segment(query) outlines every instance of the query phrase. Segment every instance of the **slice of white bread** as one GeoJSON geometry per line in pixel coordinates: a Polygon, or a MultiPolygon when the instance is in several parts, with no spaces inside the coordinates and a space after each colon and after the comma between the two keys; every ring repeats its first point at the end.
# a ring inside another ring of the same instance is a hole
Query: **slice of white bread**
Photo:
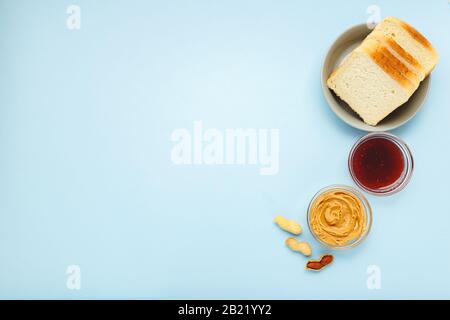
{"type": "Polygon", "coordinates": [[[364,48],[360,47],[353,51],[341,67],[331,75],[327,82],[328,87],[334,91],[368,124],[374,126],[382,119],[402,104],[408,100],[412,91],[412,84],[397,71],[398,81],[390,77],[374,60],[369,52],[364,48]]]}
{"type": "Polygon", "coordinates": [[[431,72],[438,60],[436,52],[429,42],[419,33],[409,25],[395,18],[389,17],[381,22],[349,56],[330,76],[327,82],[328,87],[332,90],[354,110],[368,124],[374,126],[397,108],[407,101],[417,88],[422,80],[431,72]]]}

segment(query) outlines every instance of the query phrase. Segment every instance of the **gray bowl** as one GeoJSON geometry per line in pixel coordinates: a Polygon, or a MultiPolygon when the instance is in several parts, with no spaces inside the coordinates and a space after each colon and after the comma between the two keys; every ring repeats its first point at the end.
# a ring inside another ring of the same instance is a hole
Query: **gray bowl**
{"type": "Polygon", "coordinates": [[[411,119],[412,119],[422,106],[428,91],[430,80],[430,76],[426,77],[420,84],[418,88],[406,103],[398,108],[384,119],[376,126],[371,126],[365,123],[352,109],[331,90],[327,87],[326,82],[332,72],[354,48],[358,46],[371,31],[365,24],[359,24],[345,31],[331,46],[325,58],[322,68],[322,74],[321,79],[323,92],[326,100],[333,111],[338,117],[351,126],[358,129],[371,132],[378,131],[386,131],[394,129],[404,124],[411,119]]]}

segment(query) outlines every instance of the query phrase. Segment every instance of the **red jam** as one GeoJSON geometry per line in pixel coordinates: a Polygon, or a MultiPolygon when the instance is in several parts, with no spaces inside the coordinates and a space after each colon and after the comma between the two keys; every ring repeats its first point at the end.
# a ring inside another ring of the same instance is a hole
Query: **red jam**
{"type": "Polygon", "coordinates": [[[352,168],[354,176],[362,186],[373,190],[382,189],[395,183],[401,176],[404,170],[405,163],[403,154],[399,146],[394,142],[386,138],[380,137],[374,137],[363,142],[356,146],[350,164],[352,168]]]}

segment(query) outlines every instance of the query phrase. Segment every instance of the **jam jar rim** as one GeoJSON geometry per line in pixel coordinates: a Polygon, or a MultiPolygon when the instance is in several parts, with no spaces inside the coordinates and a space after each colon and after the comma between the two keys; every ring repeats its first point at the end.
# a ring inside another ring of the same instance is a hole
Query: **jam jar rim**
{"type": "Polygon", "coordinates": [[[406,143],[398,137],[388,132],[373,132],[363,136],[356,141],[350,151],[348,159],[348,166],[351,177],[358,187],[370,194],[378,196],[385,196],[394,194],[404,189],[411,179],[414,168],[414,162],[412,154],[406,143]],[[402,154],[404,163],[402,174],[400,176],[396,181],[389,185],[382,188],[378,188],[376,189],[366,186],[358,180],[352,166],[352,162],[355,151],[362,143],[374,138],[381,138],[386,139],[394,143],[398,147],[402,154]]]}

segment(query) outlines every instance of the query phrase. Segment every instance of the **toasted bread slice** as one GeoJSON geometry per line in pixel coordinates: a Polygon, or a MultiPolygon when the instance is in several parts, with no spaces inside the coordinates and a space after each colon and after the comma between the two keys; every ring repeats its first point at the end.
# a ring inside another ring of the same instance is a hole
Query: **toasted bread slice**
{"type": "Polygon", "coordinates": [[[371,57],[378,65],[382,69],[393,79],[400,83],[411,95],[416,90],[420,82],[418,75],[409,69],[407,65],[406,65],[390,51],[388,46],[384,42],[380,42],[368,36],[362,43],[360,47],[357,50],[361,49],[368,53],[371,57]]]}
{"type": "Polygon", "coordinates": [[[424,69],[425,75],[428,75],[439,61],[438,55],[435,49],[425,37],[409,24],[399,19],[392,17],[387,17],[376,26],[373,32],[380,32],[393,39],[399,46],[416,60],[424,69]]]}
{"type": "MultiPolygon", "coordinates": [[[[407,67],[409,72],[412,72],[419,81],[419,82],[423,80],[426,76],[426,71],[424,67],[411,55],[397,43],[393,37],[386,35],[378,30],[376,31],[374,30],[366,39],[371,39],[376,41],[388,48],[389,52],[393,55],[399,60],[407,67]]],[[[408,74],[403,74],[406,76],[408,74]]]]}

